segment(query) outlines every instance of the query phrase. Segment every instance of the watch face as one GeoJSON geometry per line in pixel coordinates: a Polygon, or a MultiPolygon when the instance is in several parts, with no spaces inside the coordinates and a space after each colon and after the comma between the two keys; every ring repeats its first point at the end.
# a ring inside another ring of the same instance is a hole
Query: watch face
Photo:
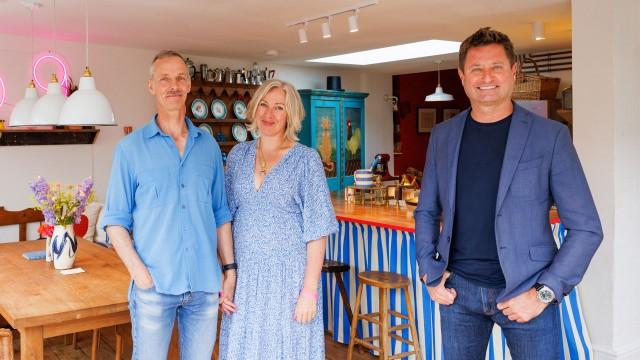
{"type": "Polygon", "coordinates": [[[545,286],[544,286],[537,290],[537,298],[541,301],[545,303],[551,303],[555,298],[554,292],[549,288],[545,286]]]}

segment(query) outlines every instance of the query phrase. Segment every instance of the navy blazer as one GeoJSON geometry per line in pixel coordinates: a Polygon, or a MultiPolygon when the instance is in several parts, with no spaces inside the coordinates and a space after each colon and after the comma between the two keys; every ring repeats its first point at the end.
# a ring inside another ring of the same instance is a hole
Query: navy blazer
{"type": "MultiPolygon", "coordinates": [[[[583,171],[566,126],[558,122],[543,118],[515,104],[508,136],[499,182],[494,223],[498,256],[507,285],[497,298],[500,303],[532,288],[536,282],[549,286],[560,300],[580,282],[603,237],[600,220],[583,171]],[[554,202],[567,232],[563,245],[557,250],[549,222],[549,209],[554,202]]],[[[428,287],[437,285],[448,264],[455,209],[457,164],[463,129],[470,110],[468,109],[451,119],[436,126],[431,134],[418,206],[414,213],[416,228],[416,256],[421,277],[426,274],[428,287]]]]}

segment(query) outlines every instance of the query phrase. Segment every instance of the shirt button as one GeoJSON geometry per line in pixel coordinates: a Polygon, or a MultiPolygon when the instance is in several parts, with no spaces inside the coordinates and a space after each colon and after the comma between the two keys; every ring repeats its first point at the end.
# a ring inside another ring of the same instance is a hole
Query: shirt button
{"type": "Polygon", "coordinates": [[[183,184],[181,184],[181,188],[185,188],[185,185],[183,184]]]}
{"type": "Polygon", "coordinates": [[[186,209],[186,206],[184,205],[182,205],[182,209],[186,209]]]}

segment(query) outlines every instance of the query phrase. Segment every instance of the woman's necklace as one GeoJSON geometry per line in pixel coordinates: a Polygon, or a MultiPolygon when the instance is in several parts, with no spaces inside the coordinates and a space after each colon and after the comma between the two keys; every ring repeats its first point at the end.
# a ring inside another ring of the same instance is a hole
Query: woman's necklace
{"type": "Polygon", "coordinates": [[[260,172],[262,176],[266,176],[266,161],[264,155],[262,151],[262,145],[261,147],[262,142],[260,138],[258,141],[258,148],[259,154],[260,159],[259,160],[261,169],[260,172]]]}

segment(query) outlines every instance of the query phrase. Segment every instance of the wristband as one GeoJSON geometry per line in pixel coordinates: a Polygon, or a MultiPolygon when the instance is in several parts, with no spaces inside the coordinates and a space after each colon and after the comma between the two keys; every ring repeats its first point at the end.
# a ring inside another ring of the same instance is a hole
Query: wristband
{"type": "Polygon", "coordinates": [[[235,263],[226,264],[222,266],[222,271],[225,272],[228,270],[237,270],[238,268],[238,267],[237,263],[233,262],[235,263]]]}
{"type": "Polygon", "coordinates": [[[318,298],[318,294],[317,291],[310,291],[303,289],[300,291],[300,295],[309,299],[316,300],[317,302],[318,298]]]}

